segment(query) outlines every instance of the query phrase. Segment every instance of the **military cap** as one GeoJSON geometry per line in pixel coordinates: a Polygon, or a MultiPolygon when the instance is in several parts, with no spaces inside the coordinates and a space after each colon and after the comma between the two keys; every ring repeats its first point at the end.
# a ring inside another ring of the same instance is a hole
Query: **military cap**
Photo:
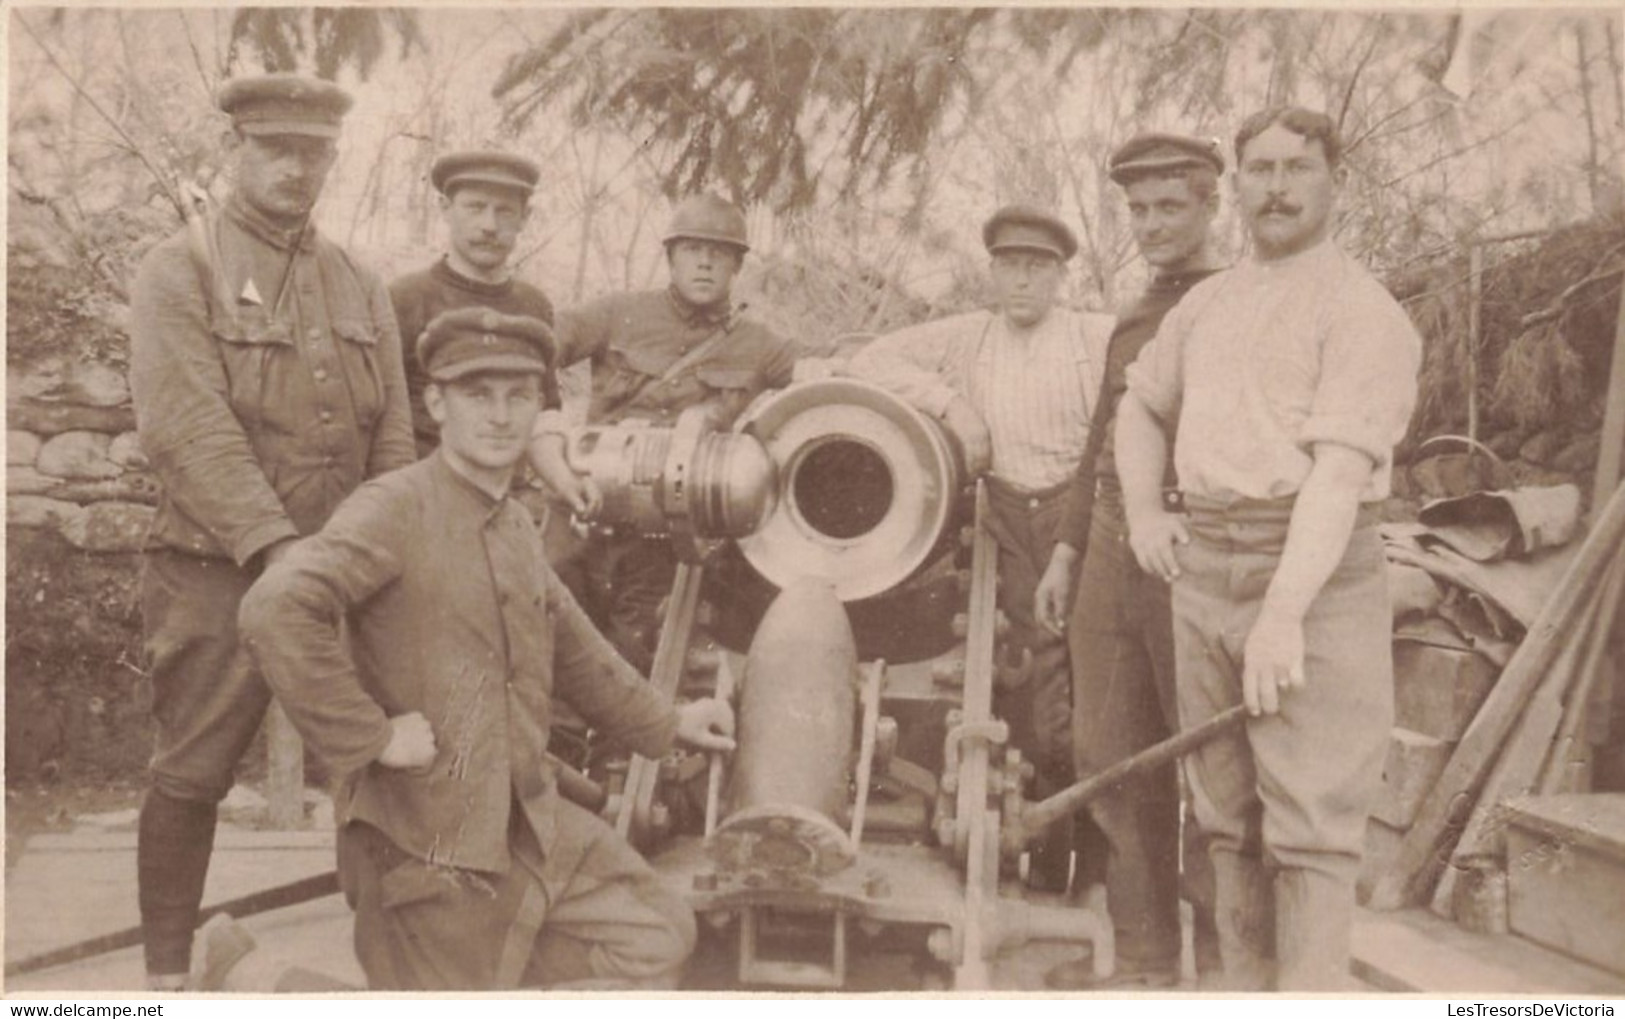
{"type": "Polygon", "coordinates": [[[1203,139],[1167,133],[1142,133],[1130,139],[1112,154],[1109,161],[1109,176],[1114,183],[1125,184],[1148,174],[1191,168],[1209,167],[1216,173],[1223,173],[1225,166],[1218,139],[1203,139]]]}
{"type": "Polygon", "coordinates": [[[234,127],[247,134],[258,135],[296,134],[335,139],[339,134],[341,120],[354,103],[347,92],[330,82],[287,73],[232,79],[221,88],[217,101],[219,108],[231,116],[234,127]]]}
{"type": "Polygon", "coordinates": [[[436,190],[447,195],[458,185],[474,183],[511,188],[529,194],[534,191],[539,179],[539,166],[530,159],[502,151],[485,150],[453,152],[442,156],[435,161],[430,172],[431,181],[436,190]]]}
{"type": "Polygon", "coordinates": [[[1063,261],[1069,260],[1078,250],[1076,235],[1054,214],[1033,206],[1011,203],[999,209],[984,224],[982,234],[985,248],[992,254],[1004,250],[1033,250],[1051,253],[1063,261]]]}
{"type": "Polygon", "coordinates": [[[545,373],[551,369],[557,355],[552,331],[546,323],[533,317],[503,314],[488,308],[472,306],[447,311],[433,318],[417,340],[416,351],[419,363],[430,378],[436,381],[450,381],[479,372],[524,372],[545,373]]]}

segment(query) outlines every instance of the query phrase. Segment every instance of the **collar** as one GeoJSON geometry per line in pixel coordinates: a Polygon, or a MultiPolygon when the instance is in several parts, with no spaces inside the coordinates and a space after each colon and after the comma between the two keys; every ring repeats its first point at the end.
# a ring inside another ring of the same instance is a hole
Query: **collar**
{"type": "Polygon", "coordinates": [[[431,459],[431,466],[436,482],[462,494],[481,514],[488,521],[498,516],[510,501],[511,488],[500,497],[496,497],[459,472],[450,464],[443,451],[438,448],[431,459]]]}
{"type": "Polygon", "coordinates": [[[317,232],[316,225],[308,220],[303,228],[288,228],[277,225],[247,203],[237,192],[233,191],[224,205],[224,211],[237,225],[266,244],[283,251],[291,251],[297,241],[301,251],[308,252],[314,250],[317,232]]]}
{"type": "Polygon", "coordinates": [[[1329,235],[1311,247],[1279,259],[1267,260],[1259,260],[1255,255],[1250,257],[1249,261],[1256,270],[1267,273],[1275,273],[1293,271],[1305,266],[1313,266],[1336,257],[1339,251],[1329,235]]]}
{"type": "Polygon", "coordinates": [[[1160,271],[1152,277],[1148,290],[1180,290],[1187,289],[1196,283],[1222,270],[1218,267],[1166,272],[1160,271]]]}
{"type": "Polygon", "coordinates": [[[512,275],[498,284],[475,279],[459,272],[449,264],[449,256],[443,255],[431,268],[431,275],[448,284],[479,296],[493,298],[505,296],[511,292],[513,283],[512,275]]]}
{"type": "Polygon", "coordinates": [[[711,306],[697,306],[680,295],[675,285],[668,285],[666,292],[668,303],[676,317],[686,325],[714,328],[720,327],[727,331],[732,328],[737,315],[736,310],[725,300],[711,306]]]}

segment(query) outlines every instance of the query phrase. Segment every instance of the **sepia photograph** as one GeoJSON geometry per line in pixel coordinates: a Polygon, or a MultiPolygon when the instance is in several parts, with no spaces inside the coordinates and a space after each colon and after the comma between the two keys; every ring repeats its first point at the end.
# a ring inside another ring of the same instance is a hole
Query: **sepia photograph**
{"type": "Polygon", "coordinates": [[[383,995],[932,998],[1516,998],[1612,1013],[1625,994],[1625,15],[1618,6],[414,6],[162,6],[7,4],[4,997],[176,999],[383,995]]]}

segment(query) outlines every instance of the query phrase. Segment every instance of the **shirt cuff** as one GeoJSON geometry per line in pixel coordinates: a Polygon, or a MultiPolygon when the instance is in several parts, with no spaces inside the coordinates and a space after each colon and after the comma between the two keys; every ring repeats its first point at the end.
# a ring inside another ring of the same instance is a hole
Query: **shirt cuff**
{"type": "Polygon", "coordinates": [[[1322,415],[1309,418],[1300,429],[1298,445],[1307,452],[1316,443],[1327,442],[1350,448],[1367,456],[1379,467],[1391,459],[1395,439],[1367,417],[1360,415],[1322,415]]]}

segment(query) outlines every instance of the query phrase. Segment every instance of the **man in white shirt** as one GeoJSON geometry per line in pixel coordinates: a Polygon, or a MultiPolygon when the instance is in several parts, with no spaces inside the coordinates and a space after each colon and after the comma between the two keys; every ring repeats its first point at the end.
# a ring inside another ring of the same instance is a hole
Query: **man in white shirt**
{"type": "Polygon", "coordinates": [[[1251,258],[1196,285],[1166,316],[1127,374],[1128,390],[1119,408],[1116,449],[1131,547],[1141,568],[1171,583],[1180,722],[1193,728],[1241,700],[1252,715],[1245,730],[1212,740],[1185,760],[1198,819],[1210,841],[1225,990],[1341,991],[1348,988],[1349,942],[1366,820],[1381,778],[1393,712],[1390,613],[1378,519],[1390,489],[1393,447],[1403,437],[1416,399],[1421,340],[1404,310],[1372,275],[1331,241],[1342,149],[1333,120],[1320,112],[1280,106],[1249,117],[1236,136],[1236,197],[1253,245],[1251,258]],[[1166,512],[1161,493],[1169,433],[1187,515],[1166,512]]]}
{"type": "MultiPolygon", "coordinates": [[[[880,337],[851,360],[850,372],[886,388],[937,419],[961,442],[971,472],[987,472],[991,527],[999,546],[1000,604],[1012,625],[1005,646],[1012,661],[1031,653],[1031,666],[1000,671],[994,711],[1010,725],[1012,742],[1036,768],[1034,795],[1045,796],[1071,781],[1069,666],[1065,641],[1034,622],[1033,594],[1053,547],[1067,487],[1087,442],[1092,401],[1099,391],[1112,317],[1078,312],[1059,304],[1068,262],[1078,249],[1075,234],[1052,213],[1026,205],[1007,205],[993,214],[982,230],[999,307],[920,324],[880,337]]],[[[1032,881],[1038,887],[1064,888],[1067,880],[1071,822],[1064,822],[1033,850],[1032,881]]]]}

